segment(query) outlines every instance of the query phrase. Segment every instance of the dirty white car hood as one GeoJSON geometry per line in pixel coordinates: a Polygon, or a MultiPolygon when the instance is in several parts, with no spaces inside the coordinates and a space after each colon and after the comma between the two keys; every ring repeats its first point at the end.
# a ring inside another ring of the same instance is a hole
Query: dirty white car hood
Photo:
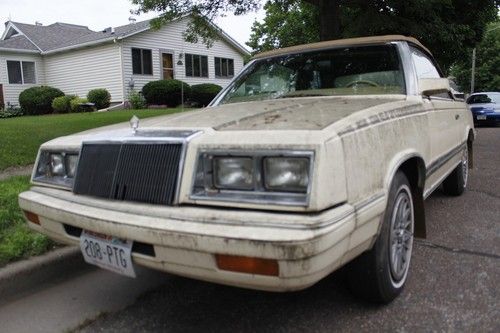
{"type": "Polygon", "coordinates": [[[404,100],[405,96],[392,96],[390,97],[372,97],[366,98],[354,97],[307,97],[228,104],[180,114],[150,118],[141,121],[140,127],[189,127],[198,128],[209,127],[219,131],[228,130],[320,130],[343,118],[356,112],[387,103],[404,100]]]}
{"type": "MultiPolygon", "coordinates": [[[[228,104],[207,108],[197,111],[193,111],[149,118],[140,120],[139,129],[143,131],[161,129],[204,129],[209,128],[216,131],[242,131],[251,130],[255,131],[290,130],[306,130],[319,131],[340,120],[361,111],[385,104],[403,102],[407,96],[401,95],[388,95],[384,96],[365,97],[358,96],[348,97],[307,97],[228,104]]],[[[52,140],[48,144],[74,143],[94,137],[118,137],[130,135],[131,131],[129,123],[120,123],[83,132],[63,138],[52,140]]],[[[388,109],[392,108],[388,105],[388,109]]]]}

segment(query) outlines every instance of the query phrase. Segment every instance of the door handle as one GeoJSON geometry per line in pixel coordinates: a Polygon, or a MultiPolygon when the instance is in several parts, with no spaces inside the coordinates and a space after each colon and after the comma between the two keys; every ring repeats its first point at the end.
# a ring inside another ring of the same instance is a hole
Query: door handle
{"type": "Polygon", "coordinates": [[[458,120],[460,117],[460,115],[458,114],[455,115],[455,120],[458,120]]]}

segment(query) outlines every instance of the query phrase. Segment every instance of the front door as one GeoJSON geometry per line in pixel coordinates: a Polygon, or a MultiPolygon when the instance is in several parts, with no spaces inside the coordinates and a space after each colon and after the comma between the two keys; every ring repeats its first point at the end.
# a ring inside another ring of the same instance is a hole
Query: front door
{"type": "Polygon", "coordinates": [[[4,85],[0,84],[0,109],[3,109],[5,105],[4,100],[3,90],[3,86],[4,85]]]}
{"type": "Polygon", "coordinates": [[[162,53],[162,63],[163,75],[163,79],[173,79],[174,77],[173,59],[173,55],[169,53],[162,53]]]}

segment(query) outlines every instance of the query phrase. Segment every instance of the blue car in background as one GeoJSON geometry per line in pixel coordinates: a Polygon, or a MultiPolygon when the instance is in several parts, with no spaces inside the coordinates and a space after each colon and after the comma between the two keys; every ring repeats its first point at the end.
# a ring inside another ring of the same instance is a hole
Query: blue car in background
{"type": "Polygon", "coordinates": [[[475,125],[486,124],[500,124],[500,92],[482,92],[480,93],[475,93],[469,96],[466,101],[468,107],[472,113],[475,125]]]}

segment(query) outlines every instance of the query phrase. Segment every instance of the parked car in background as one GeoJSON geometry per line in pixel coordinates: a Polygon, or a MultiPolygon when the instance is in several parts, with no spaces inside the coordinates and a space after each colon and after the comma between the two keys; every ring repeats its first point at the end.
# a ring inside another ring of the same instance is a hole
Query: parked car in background
{"type": "Polygon", "coordinates": [[[473,115],[474,123],[477,125],[486,124],[495,125],[500,123],[500,92],[481,92],[479,93],[475,93],[471,95],[467,98],[466,102],[469,108],[473,115]]]}
{"type": "Polygon", "coordinates": [[[449,84],[428,50],[415,39],[403,36],[380,36],[322,42],[276,50],[257,55],[233,81],[204,110],[148,119],[140,123],[133,117],[130,126],[122,124],[55,139],[41,146],[32,176],[33,187],[18,197],[29,227],[64,243],[79,244],[85,261],[128,276],[134,276],[134,266],[141,265],[189,277],[241,287],[273,291],[291,291],[307,288],[342,266],[349,264],[349,282],[354,293],[379,302],[389,302],[401,292],[408,277],[414,236],[426,237],[424,199],[442,184],[445,194],[460,195],[466,188],[475,132],[471,114],[463,103],[452,95],[449,84]]]}

